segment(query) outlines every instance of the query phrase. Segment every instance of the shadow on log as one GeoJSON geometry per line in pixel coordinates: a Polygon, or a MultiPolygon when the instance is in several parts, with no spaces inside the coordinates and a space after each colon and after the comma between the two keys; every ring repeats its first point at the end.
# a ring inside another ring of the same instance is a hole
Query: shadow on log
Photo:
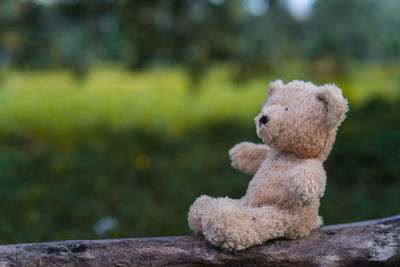
{"type": "Polygon", "coordinates": [[[393,217],[377,220],[346,224],[326,226],[311,232],[308,237],[296,240],[287,240],[279,239],[270,241],[258,246],[247,249],[243,251],[231,253],[212,247],[200,236],[119,239],[115,240],[91,240],[54,242],[27,244],[6,245],[0,246],[0,266],[196,266],[203,265],[226,266],[349,266],[400,266],[400,215],[393,217]]]}

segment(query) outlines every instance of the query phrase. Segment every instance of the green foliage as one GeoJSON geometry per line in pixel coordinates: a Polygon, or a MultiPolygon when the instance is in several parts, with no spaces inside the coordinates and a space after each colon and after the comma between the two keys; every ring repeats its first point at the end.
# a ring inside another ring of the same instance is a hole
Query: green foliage
{"type": "MultiPolygon", "coordinates": [[[[33,242],[55,240],[177,235],[190,234],[186,219],[188,208],[197,196],[204,194],[237,198],[244,194],[250,177],[231,168],[227,152],[235,143],[245,140],[258,142],[252,119],[258,113],[265,96],[267,82],[271,77],[258,78],[242,84],[231,83],[226,68],[218,67],[206,77],[203,90],[196,96],[185,91],[187,82],[181,70],[157,71],[131,74],[116,69],[100,69],[90,74],[86,82],[76,87],[65,73],[43,72],[37,73],[27,72],[8,75],[0,94],[0,212],[2,216],[0,223],[0,243],[33,242]],[[106,217],[115,218],[119,224],[114,230],[103,235],[95,235],[93,228],[97,221],[106,217]],[[105,81],[114,86],[105,88],[105,81]]],[[[398,91],[398,77],[382,70],[379,66],[358,66],[350,75],[359,81],[348,79],[340,82],[345,90],[345,96],[350,95],[350,113],[340,129],[336,144],[326,164],[328,183],[326,194],[322,201],[321,212],[327,224],[382,217],[399,213],[400,164],[400,100],[392,90],[398,91]],[[372,100],[365,104],[359,102],[372,96],[364,91],[374,94],[386,92],[391,99],[372,100]],[[380,83],[386,91],[375,89],[380,83]],[[368,74],[362,79],[358,79],[363,71],[368,74]],[[356,93],[363,88],[363,94],[356,93]]],[[[285,82],[299,75],[294,64],[286,73],[285,82]]]]}
{"type": "Polygon", "coordinates": [[[229,129],[234,135],[238,133],[237,122],[216,122],[208,125],[203,129],[198,129],[186,133],[184,137],[177,139],[168,139],[160,133],[149,135],[138,130],[116,133],[102,132],[102,142],[90,144],[85,140],[81,140],[74,150],[64,150],[48,144],[33,143],[27,148],[26,143],[16,141],[12,144],[3,144],[0,155],[0,166],[2,170],[1,187],[1,212],[6,219],[2,220],[0,229],[3,243],[41,241],[59,239],[71,239],[96,238],[92,229],[95,222],[105,216],[111,216],[119,220],[119,227],[109,237],[122,237],[189,234],[186,221],[187,209],[196,196],[202,193],[241,196],[248,181],[230,169],[226,151],[232,143],[232,139],[227,136],[225,130],[229,129]]]}
{"type": "Polygon", "coordinates": [[[346,120],[342,126],[333,151],[327,162],[326,167],[329,176],[326,196],[321,207],[327,221],[333,223],[393,215],[400,212],[398,204],[400,200],[399,188],[400,184],[400,98],[391,101],[380,99],[372,100],[359,108],[351,109],[346,120]]]}
{"type": "Polygon", "coordinates": [[[234,63],[238,80],[244,80],[255,75],[273,71],[276,65],[283,61],[298,59],[315,61],[317,70],[327,59],[330,65],[328,73],[340,76],[347,73],[343,66],[349,60],[379,61],[399,57],[400,2],[396,0],[352,0],[316,0],[308,18],[298,19],[289,12],[288,5],[290,1],[278,0],[262,0],[257,2],[268,8],[255,14],[246,7],[252,0],[209,1],[194,1],[180,0],[164,1],[128,0],[120,1],[98,0],[94,1],[70,0],[57,1],[29,0],[2,0],[0,4],[0,67],[37,68],[69,68],[78,80],[83,78],[98,61],[117,61],[135,69],[161,65],[168,66],[178,64],[184,67],[192,82],[191,90],[197,85],[207,69],[216,62],[227,62],[234,63]]]}

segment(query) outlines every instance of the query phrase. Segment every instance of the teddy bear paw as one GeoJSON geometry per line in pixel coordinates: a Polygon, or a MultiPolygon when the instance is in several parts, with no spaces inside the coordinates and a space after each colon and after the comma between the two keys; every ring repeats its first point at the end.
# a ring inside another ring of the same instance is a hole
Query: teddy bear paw
{"type": "Polygon", "coordinates": [[[229,154],[231,161],[231,165],[235,168],[241,168],[243,164],[242,160],[243,156],[247,156],[245,155],[249,153],[253,144],[249,142],[242,142],[238,144],[237,144],[229,150],[229,154]]]}

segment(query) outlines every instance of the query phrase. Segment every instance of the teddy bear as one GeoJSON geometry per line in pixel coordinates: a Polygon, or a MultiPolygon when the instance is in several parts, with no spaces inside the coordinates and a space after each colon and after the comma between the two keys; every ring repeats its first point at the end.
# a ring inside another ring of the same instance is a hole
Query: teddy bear
{"type": "Polygon", "coordinates": [[[204,195],[197,198],[190,208],[188,215],[189,226],[195,233],[202,234],[213,245],[229,251],[236,251],[260,244],[270,239],[279,238],[295,239],[307,236],[311,230],[322,225],[322,219],[318,214],[320,199],[323,195],[326,183],[326,175],[323,165],[332,148],[338,127],[343,121],[348,110],[348,104],[340,89],[332,84],[317,86],[312,83],[295,80],[286,84],[279,80],[270,83],[266,103],[255,120],[257,136],[262,140],[262,144],[243,142],[236,144],[229,152],[232,166],[246,174],[254,175],[249,184],[245,195],[239,199],[231,199],[227,197],[215,198],[204,195]]]}

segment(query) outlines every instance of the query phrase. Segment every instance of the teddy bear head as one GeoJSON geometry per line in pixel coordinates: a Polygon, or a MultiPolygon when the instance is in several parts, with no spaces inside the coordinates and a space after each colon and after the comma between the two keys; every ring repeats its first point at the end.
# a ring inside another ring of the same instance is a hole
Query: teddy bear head
{"type": "Polygon", "coordinates": [[[283,151],[290,152],[301,158],[318,158],[324,161],[330,152],[336,136],[336,132],[338,127],[344,119],[345,115],[348,110],[348,105],[339,88],[331,84],[326,84],[321,86],[317,86],[310,82],[305,82],[296,80],[284,85],[280,79],[269,84],[267,103],[263,107],[261,112],[255,119],[257,131],[257,135],[269,146],[283,151]]]}

